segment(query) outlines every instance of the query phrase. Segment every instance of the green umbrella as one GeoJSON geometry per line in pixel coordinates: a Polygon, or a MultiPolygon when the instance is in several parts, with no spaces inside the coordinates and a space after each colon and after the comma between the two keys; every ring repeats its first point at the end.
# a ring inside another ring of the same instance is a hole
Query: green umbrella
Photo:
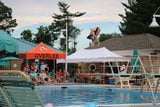
{"type": "Polygon", "coordinates": [[[0,61],[0,66],[9,66],[10,64],[6,61],[0,61]]]}
{"type": "Polygon", "coordinates": [[[9,56],[7,57],[1,58],[0,61],[10,61],[10,70],[11,68],[11,62],[12,60],[16,60],[20,59],[15,57],[9,56]]]}
{"type": "Polygon", "coordinates": [[[141,66],[140,62],[139,57],[138,59],[139,55],[138,51],[139,50],[135,49],[134,48],[131,61],[132,71],[138,73],[140,70],[140,64],[141,66]]]}
{"type": "MultiPolygon", "coordinates": [[[[137,49],[134,49],[133,52],[131,61],[132,71],[136,73],[138,73],[140,70],[140,65],[141,65],[140,61],[138,57],[139,57],[139,54],[137,49]]],[[[136,77],[136,81],[135,85],[137,85],[137,75],[136,77]]]]}
{"type": "Polygon", "coordinates": [[[5,57],[0,59],[0,61],[9,61],[14,60],[18,60],[19,58],[8,56],[10,57],[5,57]]]}

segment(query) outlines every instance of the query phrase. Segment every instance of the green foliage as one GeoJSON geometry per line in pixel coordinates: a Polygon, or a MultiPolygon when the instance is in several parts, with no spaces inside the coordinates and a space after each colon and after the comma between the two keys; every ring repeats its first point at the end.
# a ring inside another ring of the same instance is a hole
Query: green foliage
{"type": "MultiPolygon", "coordinates": [[[[85,14],[85,12],[81,13],[82,12],[78,12],[72,13],[68,11],[68,10],[70,6],[67,4],[63,2],[58,2],[58,6],[61,13],[62,14],[59,14],[53,13],[53,22],[48,26],[40,26],[38,29],[37,27],[38,33],[36,33],[34,38],[30,35],[32,35],[32,33],[26,30],[21,33],[22,37],[20,38],[22,38],[29,41],[33,41],[37,43],[43,42],[44,43],[53,46],[55,42],[59,37],[60,33],[62,29],[66,29],[66,25],[67,25],[68,41],[68,53],[71,53],[75,51],[76,49],[76,43],[77,45],[76,39],[77,37],[80,33],[80,29],[76,28],[73,24],[73,22],[72,18],[75,17],[79,17],[85,14]],[[72,44],[72,46],[69,46],[69,44],[72,44]]],[[[65,51],[66,44],[65,39],[60,39],[60,49],[64,51],[65,51]]],[[[65,38],[66,36],[64,31],[64,33],[63,32],[65,38]]]]}
{"type": "Polygon", "coordinates": [[[55,36],[53,36],[53,32],[50,32],[48,27],[42,26],[41,25],[38,29],[38,33],[36,35],[34,39],[35,42],[38,43],[42,42],[49,45],[53,46],[53,43],[56,38],[52,38],[55,36]]]}
{"type": "MultiPolygon", "coordinates": [[[[153,13],[157,10],[160,5],[160,1],[158,0],[136,0],[136,2],[131,2],[131,0],[127,0],[129,1],[129,4],[122,3],[125,8],[125,15],[119,14],[119,15],[122,19],[123,20],[120,24],[119,28],[123,35],[124,34],[134,34],[149,33],[159,36],[160,36],[160,27],[154,28],[150,28],[149,25],[150,25],[152,21],[153,13]]],[[[159,23],[158,17],[157,20],[159,23]]]]}
{"type": "Polygon", "coordinates": [[[108,34],[103,33],[101,34],[100,35],[99,40],[100,42],[104,41],[113,37],[118,37],[122,35],[118,33],[114,33],[108,34]]]}
{"type": "Polygon", "coordinates": [[[34,34],[29,30],[24,30],[21,34],[21,38],[31,42],[39,43],[42,42],[49,45],[54,46],[55,39],[56,41],[57,39],[57,35],[60,33],[56,33],[54,30],[53,25],[52,27],[48,26],[45,26],[41,25],[38,29],[37,27],[38,32],[35,34],[34,34]]]}
{"type": "Polygon", "coordinates": [[[0,1],[0,29],[1,29],[8,32],[12,31],[14,29],[10,29],[17,26],[16,19],[12,19],[12,9],[4,5],[5,4],[0,1]]]}
{"type": "Polygon", "coordinates": [[[21,39],[24,39],[28,41],[32,41],[32,34],[31,30],[24,30],[21,34],[21,39]]]}

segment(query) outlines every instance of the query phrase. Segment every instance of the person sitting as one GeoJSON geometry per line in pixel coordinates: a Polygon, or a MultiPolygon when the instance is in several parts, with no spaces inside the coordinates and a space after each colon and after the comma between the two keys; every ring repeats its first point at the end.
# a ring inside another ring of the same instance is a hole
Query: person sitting
{"type": "Polygon", "coordinates": [[[79,74],[77,73],[75,73],[74,76],[74,82],[80,82],[79,74]]]}
{"type": "Polygon", "coordinates": [[[29,73],[31,79],[32,79],[34,84],[37,85],[39,85],[39,80],[37,76],[38,76],[36,72],[32,71],[30,71],[30,75],[29,73]]]}
{"type": "Polygon", "coordinates": [[[47,62],[45,65],[45,69],[44,69],[46,74],[48,75],[49,69],[47,62]]]}
{"type": "Polygon", "coordinates": [[[56,75],[56,79],[57,83],[59,83],[63,80],[61,80],[60,72],[57,72],[56,75]]]}
{"type": "Polygon", "coordinates": [[[103,82],[102,76],[101,76],[99,72],[97,72],[95,78],[95,82],[99,84],[103,82]]]}
{"type": "Polygon", "coordinates": [[[41,71],[45,71],[46,65],[44,62],[42,62],[40,68],[41,71]]]}
{"type": "Polygon", "coordinates": [[[26,63],[24,62],[22,62],[21,67],[21,71],[25,71],[26,63]]]}
{"type": "Polygon", "coordinates": [[[59,69],[59,70],[56,75],[56,78],[57,82],[63,82],[64,78],[63,79],[64,75],[64,71],[63,73],[62,69],[59,69]]]}
{"type": "Polygon", "coordinates": [[[75,83],[76,82],[80,82],[81,81],[80,77],[81,71],[81,66],[77,66],[76,73],[75,71],[74,78],[75,83]]]}
{"type": "Polygon", "coordinates": [[[60,83],[61,81],[61,79],[58,73],[57,73],[55,78],[57,83],[60,83]]]}
{"type": "Polygon", "coordinates": [[[120,66],[120,73],[126,73],[126,66],[124,64],[120,66]]]}
{"type": "Polygon", "coordinates": [[[78,66],[76,72],[78,76],[81,72],[81,66],[78,66]]]}
{"type": "Polygon", "coordinates": [[[49,85],[50,83],[50,79],[46,74],[45,72],[41,72],[39,75],[41,80],[44,85],[49,85]]]}
{"type": "Polygon", "coordinates": [[[64,81],[68,80],[68,78],[70,75],[68,71],[64,70],[63,73],[63,75],[64,81]]]}
{"type": "Polygon", "coordinates": [[[32,71],[37,72],[38,70],[38,68],[35,62],[34,62],[30,65],[30,69],[31,73],[32,71]]]}
{"type": "Polygon", "coordinates": [[[23,62],[21,65],[21,71],[28,75],[28,67],[26,63],[27,62],[23,62]]]}
{"type": "Polygon", "coordinates": [[[53,70],[49,70],[48,73],[48,75],[51,81],[54,82],[55,80],[55,71],[53,70]]]}

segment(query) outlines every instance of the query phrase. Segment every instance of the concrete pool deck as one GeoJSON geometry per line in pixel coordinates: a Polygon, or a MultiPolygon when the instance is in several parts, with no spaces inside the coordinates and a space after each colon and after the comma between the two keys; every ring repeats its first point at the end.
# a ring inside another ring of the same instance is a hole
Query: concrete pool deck
{"type": "Polygon", "coordinates": [[[115,104],[101,105],[79,105],[65,106],[56,106],[59,107],[160,107],[160,103],[159,103],[155,105],[154,105],[151,103],[142,103],[140,104],[115,104]]]}

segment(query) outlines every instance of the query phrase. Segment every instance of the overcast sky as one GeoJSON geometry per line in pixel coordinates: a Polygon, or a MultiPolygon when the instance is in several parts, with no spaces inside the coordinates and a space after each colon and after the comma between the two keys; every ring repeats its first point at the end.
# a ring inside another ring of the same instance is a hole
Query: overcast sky
{"type": "MultiPolygon", "coordinates": [[[[72,12],[78,11],[83,12],[87,12],[86,15],[83,16],[75,20],[75,23],[81,23],[100,22],[118,22],[122,19],[117,15],[124,12],[123,10],[124,8],[121,4],[121,2],[126,2],[126,0],[62,0],[65,2],[71,5],[70,10],[72,12]]],[[[59,0],[0,0],[2,1],[8,6],[12,8],[13,12],[13,17],[16,18],[19,26],[24,26],[32,24],[41,23],[49,23],[52,21],[52,17],[53,12],[57,13],[59,12],[57,4],[59,0]]]]}
{"type": "MultiPolygon", "coordinates": [[[[121,3],[124,2],[125,2],[126,4],[127,0],[63,0],[63,1],[71,6],[70,9],[71,12],[79,11],[82,12],[86,12],[86,14],[84,16],[77,18],[74,19],[74,24],[75,24],[81,28],[86,28],[83,30],[89,30],[90,28],[94,28],[96,25],[100,27],[102,27],[102,32],[109,32],[107,33],[114,32],[118,32],[118,25],[121,20],[121,19],[118,15],[119,13],[124,14],[124,8],[121,3]]],[[[57,4],[59,0],[0,0],[3,2],[8,6],[12,8],[13,12],[13,19],[14,17],[17,21],[18,25],[15,30],[18,29],[20,29],[25,26],[31,26],[37,24],[43,23],[45,24],[49,24],[51,23],[53,19],[52,17],[53,13],[59,13],[58,7],[57,4]]]]}

